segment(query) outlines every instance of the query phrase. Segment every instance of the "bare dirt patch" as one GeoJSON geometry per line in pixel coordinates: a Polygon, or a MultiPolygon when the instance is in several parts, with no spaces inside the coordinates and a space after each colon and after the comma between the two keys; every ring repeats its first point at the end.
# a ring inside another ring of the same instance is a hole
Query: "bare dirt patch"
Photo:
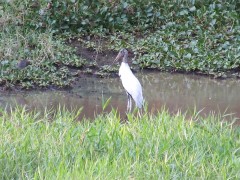
{"type": "MultiPolygon", "coordinates": [[[[99,50],[93,48],[89,48],[87,47],[81,42],[76,39],[73,39],[69,44],[69,45],[75,48],[77,48],[77,55],[87,60],[88,60],[89,63],[94,62],[96,62],[97,66],[100,67],[106,65],[112,65],[113,62],[118,52],[113,50],[110,50],[106,48],[106,43],[108,43],[104,40],[101,40],[100,44],[99,50]]],[[[129,55],[129,59],[133,58],[133,55],[130,50],[129,55]]]]}
{"type": "MultiPolygon", "coordinates": [[[[118,51],[113,50],[109,48],[107,40],[103,39],[100,40],[96,38],[90,41],[86,40],[87,39],[81,40],[83,39],[79,40],[76,38],[68,41],[67,44],[72,47],[77,49],[76,50],[76,54],[80,57],[86,60],[85,66],[81,68],[82,69],[71,67],[69,67],[71,72],[77,76],[78,78],[86,76],[90,76],[92,75],[96,77],[118,77],[118,70],[120,62],[113,62],[116,57],[118,53],[118,51]]],[[[132,65],[131,60],[133,58],[133,54],[129,49],[129,62],[130,66],[132,65]]],[[[132,70],[134,71],[135,66],[132,70]]]]}

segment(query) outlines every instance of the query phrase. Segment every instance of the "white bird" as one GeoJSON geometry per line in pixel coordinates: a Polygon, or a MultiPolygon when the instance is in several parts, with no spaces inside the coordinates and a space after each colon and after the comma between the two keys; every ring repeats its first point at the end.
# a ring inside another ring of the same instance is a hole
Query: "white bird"
{"type": "Polygon", "coordinates": [[[127,62],[128,56],[128,51],[125,49],[121,49],[114,61],[118,60],[122,58],[123,59],[119,70],[119,75],[123,86],[126,91],[128,98],[127,111],[130,112],[131,112],[132,104],[132,98],[135,102],[136,105],[140,110],[143,106],[143,100],[142,87],[139,81],[132,72],[128,64],[128,60],[127,62]]]}

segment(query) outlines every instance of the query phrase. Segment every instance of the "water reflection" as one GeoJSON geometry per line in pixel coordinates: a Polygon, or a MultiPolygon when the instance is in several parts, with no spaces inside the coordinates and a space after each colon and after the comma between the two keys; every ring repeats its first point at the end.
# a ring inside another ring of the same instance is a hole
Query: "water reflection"
{"type": "MultiPolygon", "coordinates": [[[[234,113],[234,117],[240,117],[240,80],[233,79],[221,80],[212,79],[207,77],[203,77],[195,75],[173,74],[156,72],[138,73],[137,76],[142,83],[144,96],[149,105],[149,111],[155,112],[165,106],[170,112],[175,113],[180,109],[183,111],[196,109],[199,110],[203,109],[202,116],[212,111],[226,113],[234,113]]],[[[30,109],[34,109],[41,110],[45,108],[55,108],[59,105],[63,105],[69,109],[77,109],[83,107],[82,117],[94,118],[94,114],[102,112],[102,103],[112,96],[111,102],[107,110],[109,111],[112,107],[116,108],[123,114],[126,109],[127,98],[119,78],[109,78],[103,79],[86,77],[80,79],[72,90],[66,91],[35,91],[19,93],[0,94],[0,106],[4,107],[8,105],[14,106],[16,103],[20,105],[25,105],[30,109]]]]}

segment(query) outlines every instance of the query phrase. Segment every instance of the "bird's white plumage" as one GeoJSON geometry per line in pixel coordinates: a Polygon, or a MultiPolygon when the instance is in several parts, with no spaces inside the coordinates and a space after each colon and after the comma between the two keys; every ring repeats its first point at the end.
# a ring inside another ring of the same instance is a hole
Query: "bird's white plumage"
{"type": "Polygon", "coordinates": [[[128,93],[129,93],[135,102],[137,107],[140,108],[142,108],[143,104],[143,100],[142,89],[141,85],[137,78],[135,77],[130,68],[128,64],[129,63],[122,62],[119,71],[119,75],[122,82],[123,86],[127,92],[128,93]]]}

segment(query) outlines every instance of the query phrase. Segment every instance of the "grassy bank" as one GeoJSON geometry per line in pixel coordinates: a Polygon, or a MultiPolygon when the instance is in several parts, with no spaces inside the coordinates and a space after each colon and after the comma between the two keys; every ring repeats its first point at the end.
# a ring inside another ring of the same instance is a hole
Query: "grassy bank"
{"type": "Polygon", "coordinates": [[[239,127],[232,128],[230,124],[223,123],[222,118],[215,116],[210,116],[204,119],[195,115],[192,118],[198,122],[186,118],[183,114],[172,116],[164,110],[160,112],[157,116],[145,115],[140,119],[129,116],[129,122],[122,124],[114,111],[108,114],[98,116],[93,122],[87,121],[75,122],[78,112],[59,111],[53,116],[47,111],[43,117],[36,113],[29,113],[22,109],[14,110],[9,116],[3,110],[0,117],[0,132],[1,136],[0,147],[0,179],[7,179],[75,179],[80,177],[84,179],[194,179],[239,179],[240,157],[240,153],[239,149],[240,143],[240,131],[239,127]]]}
{"type": "Polygon", "coordinates": [[[97,75],[103,71],[112,71],[105,66],[111,64],[113,58],[104,58],[100,64],[93,56],[99,57],[103,53],[110,54],[124,47],[129,49],[132,53],[133,61],[140,68],[150,68],[167,71],[195,72],[216,77],[227,77],[231,74],[235,77],[240,77],[240,50],[239,46],[240,40],[240,5],[238,0],[211,0],[200,1],[182,0],[158,1],[154,0],[146,1],[129,0],[123,1],[114,0],[74,1],[63,2],[59,0],[53,1],[12,0],[0,2],[0,85],[6,89],[16,86],[23,88],[31,88],[55,86],[61,87],[70,86],[76,77],[83,73],[90,73],[97,69],[97,75]],[[19,70],[16,65],[23,60],[28,60],[31,64],[25,68],[19,70]],[[81,56],[83,50],[90,50],[85,58],[81,56]],[[75,43],[71,43],[70,39],[76,39],[75,43]]]}

